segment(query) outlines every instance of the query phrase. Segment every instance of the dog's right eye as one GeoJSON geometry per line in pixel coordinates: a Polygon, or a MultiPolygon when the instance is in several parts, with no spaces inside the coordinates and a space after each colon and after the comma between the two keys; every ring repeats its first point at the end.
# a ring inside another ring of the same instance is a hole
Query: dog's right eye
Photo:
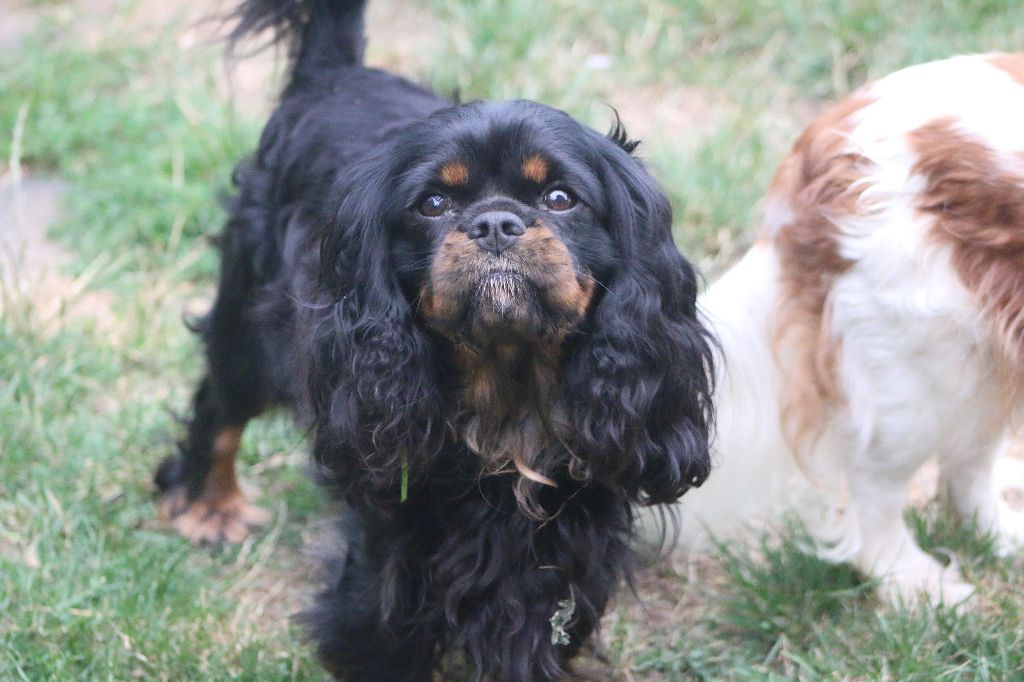
{"type": "Polygon", "coordinates": [[[451,208],[451,199],[442,195],[430,195],[423,200],[419,206],[419,210],[422,215],[429,217],[439,217],[451,208]]]}

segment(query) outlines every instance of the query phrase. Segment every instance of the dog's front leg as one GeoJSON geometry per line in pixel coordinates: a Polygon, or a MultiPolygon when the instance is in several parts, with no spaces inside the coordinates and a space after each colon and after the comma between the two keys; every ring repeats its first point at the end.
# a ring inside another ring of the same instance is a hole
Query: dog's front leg
{"type": "Polygon", "coordinates": [[[423,558],[415,544],[416,537],[400,527],[409,525],[374,513],[349,510],[342,521],[343,551],[327,565],[331,586],[320,594],[315,606],[300,617],[316,644],[319,660],[332,675],[347,682],[430,682],[437,665],[442,627],[426,600],[427,586],[423,558]]]}
{"type": "Polygon", "coordinates": [[[430,571],[453,641],[460,643],[468,661],[483,679],[507,682],[530,682],[580,678],[581,673],[569,664],[594,632],[606,607],[626,571],[630,556],[627,541],[629,514],[627,504],[599,486],[569,489],[570,481],[552,494],[560,499],[549,518],[540,520],[522,515],[506,483],[496,477],[480,482],[482,496],[466,500],[449,514],[449,531],[435,554],[430,571]]]}

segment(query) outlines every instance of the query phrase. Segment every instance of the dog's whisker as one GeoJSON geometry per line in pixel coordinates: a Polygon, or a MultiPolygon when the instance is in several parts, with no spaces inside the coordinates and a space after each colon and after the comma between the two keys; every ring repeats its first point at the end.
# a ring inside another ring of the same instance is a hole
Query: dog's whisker
{"type": "Polygon", "coordinates": [[[607,286],[603,283],[597,279],[591,274],[587,272],[582,273],[582,275],[592,282],[599,286],[607,292],[609,290],[607,286]]]}

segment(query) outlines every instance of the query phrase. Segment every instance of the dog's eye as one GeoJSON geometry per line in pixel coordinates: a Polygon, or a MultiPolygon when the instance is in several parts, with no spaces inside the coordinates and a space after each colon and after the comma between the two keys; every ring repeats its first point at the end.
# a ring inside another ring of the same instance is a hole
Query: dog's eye
{"type": "Polygon", "coordinates": [[[556,211],[565,211],[576,205],[577,199],[573,194],[564,189],[556,188],[548,192],[543,196],[542,200],[544,204],[549,210],[556,211]]]}
{"type": "Polygon", "coordinates": [[[423,200],[419,206],[419,210],[422,215],[429,217],[439,217],[451,208],[451,199],[442,195],[430,195],[423,200]]]}

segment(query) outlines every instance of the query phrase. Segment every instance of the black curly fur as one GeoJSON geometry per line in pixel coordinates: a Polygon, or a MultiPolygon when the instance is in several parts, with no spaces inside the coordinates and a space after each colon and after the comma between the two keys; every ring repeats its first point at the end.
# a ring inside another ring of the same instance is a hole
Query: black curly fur
{"type": "Polygon", "coordinates": [[[321,479],[347,504],[344,555],[329,566],[331,584],[303,619],[328,670],[349,681],[428,680],[448,651],[462,650],[478,678],[522,682],[563,678],[629,569],[633,503],[671,502],[708,475],[711,343],[695,312],[697,273],[673,246],[669,202],[638,161],[619,119],[606,137],[554,109],[528,102],[453,104],[399,77],[361,66],[363,2],[320,0],[248,0],[238,11],[234,39],[266,28],[293,42],[297,62],[282,101],[265,128],[257,153],[236,171],[237,193],[221,243],[223,267],[216,303],[200,329],[207,348],[208,373],[196,395],[194,418],[181,456],[160,469],[162,487],[201,481],[209,467],[210,441],[219,428],[239,425],[272,405],[291,405],[313,428],[313,453],[321,479]],[[579,320],[555,310],[528,286],[521,327],[488,328],[470,306],[456,330],[431,320],[422,296],[439,274],[431,269],[445,243],[482,204],[520,215],[530,230],[543,223],[570,254],[574,272],[597,283],[579,320]],[[527,433],[537,442],[529,464],[558,487],[529,482],[510,468],[493,474],[466,442],[468,423],[475,418],[488,434],[527,433]],[[416,212],[425,194],[438,191],[436,168],[453,159],[462,160],[487,190],[451,189],[464,211],[429,220],[416,212]],[[580,198],[576,207],[563,213],[544,210],[541,191],[519,176],[519,157],[542,153],[560,184],[580,198]],[[466,357],[495,372],[497,402],[476,404],[466,397],[466,357]],[[576,604],[568,645],[552,644],[550,618],[567,598],[576,604]],[[540,515],[524,513],[522,486],[540,515]]]}

